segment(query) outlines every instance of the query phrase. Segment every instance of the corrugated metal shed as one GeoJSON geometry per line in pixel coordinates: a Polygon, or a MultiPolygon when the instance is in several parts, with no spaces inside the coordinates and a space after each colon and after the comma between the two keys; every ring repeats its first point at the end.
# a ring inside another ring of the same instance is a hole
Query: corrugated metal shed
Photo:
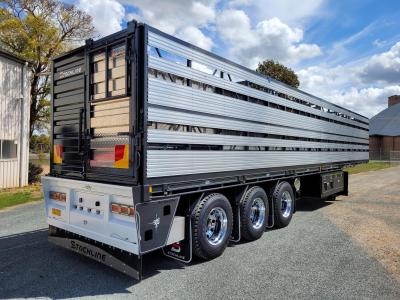
{"type": "Polygon", "coordinates": [[[370,136],[378,135],[383,136],[400,136],[400,103],[389,107],[370,119],[370,136]]]}
{"type": "Polygon", "coordinates": [[[29,126],[30,104],[29,79],[27,64],[23,61],[9,53],[0,49],[0,188],[23,186],[28,184],[29,143],[29,126]]]}

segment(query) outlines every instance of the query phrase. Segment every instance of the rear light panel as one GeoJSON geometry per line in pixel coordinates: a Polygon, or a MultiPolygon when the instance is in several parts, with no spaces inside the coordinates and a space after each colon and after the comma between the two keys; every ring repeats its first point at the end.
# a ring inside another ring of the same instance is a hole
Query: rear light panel
{"type": "Polygon", "coordinates": [[[63,146],[60,144],[54,144],[53,155],[53,163],[56,164],[62,164],[63,160],[63,146]]]}
{"type": "Polygon", "coordinates": [[[66,202],[66,193],[57,192],[55,191],[50,191],[49,193],[49,197],[50,199],[62,202],[66,202]]]}
{"type": "Polygon", "coordinates": [[[116,204],[118,203],[112,203],[111,206],[111,212],[117,214],[128,216],[134,216],[135,212],[135,211],[134,207],[126,205],[116,204]]]}

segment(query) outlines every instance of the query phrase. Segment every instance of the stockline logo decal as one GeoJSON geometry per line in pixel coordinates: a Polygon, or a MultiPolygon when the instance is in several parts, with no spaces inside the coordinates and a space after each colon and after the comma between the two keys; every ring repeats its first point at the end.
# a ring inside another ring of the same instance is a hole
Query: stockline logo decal
{"type": "Polygon", "coordinates": [[[84,255],[87,256],[89,256],[99,261],[106,262],[106,256],[105,254],[95,250],[93,250],[76,242],[77,241],[71,241],[71,243],[70,245],[72,250],[79,252],[84,255]]]}
{"type": "Polygon", "coordinates": [[[63,79],[76,75],[80,73],[82,73],[83,69],[82,67],[77,67],[77,68],[69,70],[63,71],[62,70],[59,74],[59,79],[63,79]]]}

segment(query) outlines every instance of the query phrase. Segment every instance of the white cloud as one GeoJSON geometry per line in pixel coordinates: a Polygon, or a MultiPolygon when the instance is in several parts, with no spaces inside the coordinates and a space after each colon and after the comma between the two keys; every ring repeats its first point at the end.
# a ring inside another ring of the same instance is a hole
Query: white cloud
{"type": "Polygon", "coordinates": [[[213,45],[213,42],[211,38],[205,36],[198,28],[191,26],[185,28],[179,32],[178,37],[195,45],[202,48],[210,51],[213,45]]]}
{"type": "Polygon", "coordinates": [[[301,85],[300,88],[320,97],[364,115],[370,117],[387,107],[387,98],[392,95],[396,94],[400,94],[400,85],[393,84],[389,85],[381,84],[377,81],[371,81],[366,85],[360,75],[362,70],[369,64],[369,60],[358,65],[357,64],[347,65],[342,65],[331,67],[321,65],[311,67],[297,71],[301,85]]]}
{"type": "Polygon", "coordinates": [[[93,17],[93,23],[95,28],[97,32],[100,36],[105,36],[113,33],[122,29],[121,23],[124,19],[125,15],[125,9],[118,1],[114,0],[78,0],[77,7],[84,11],[93,17]]]}
{"type": "Polygon", "coordinates": [[[128,1],[122,1],[124,4],[136,7],[140,12],[136,14],[128,14],[126,17],[127,20],[134,19],[145,22],[165,32],[176,36],[207,50],[211,50],[214,44],[211,38],[204,35],[200,28],[207,28],[215,21],[216,13],[216,0],[202,0],[198,1],[190,0],[176,0],[172,1],[156,0],[149,1],[147,0],[138,0],[134,2],[128,1]]]}
{"type": "Polygon", "coordinates": [[[366,83],[377,82],[387,83],[392,84],[400,82],[400,42],[397,42],[389,51],[376,55],[372,56],[367,62],[360,72],[360,76],[362,80],[366,83]]]}
{"type": "Polygon", "coordinates": [[[344,66],[340,65],[335,67],[330,67],[322,65],[318,66],[312,66],[305,69],[302,69],[296,72],[299,78],[301,85],[301,89],[303,89],[312,92],[317,92],[320,97],[325,97],[323,96],[333,90],[338,90],[346,88],[346,86],[353,86],[359,84],[359,80],[355,77],[348,76],[348,75],[357,72],[350,66],[344,66]]]}
{"type": "Polygon", "coordinates": [[[294,64],[304,59],[315,57],[321,54],[321,50],[318,45],[312,44],[300,43],[303,39],[303,31],[299,28],[292,28],[277,18],[273,18],[259,22],[255,27],[252,27],[250,19],[244,11],[240,10],[226,10],[219,15],[216,22],[217,31],[222,39],[230,46],[230,51],[233,58],[246,65],[251,68],[255,68],[258,62],[268,59],[275,59],[285,63],[289,63],[294,64]]]}
{"type": "Polygon", "coordinates": [[[323,9],[324,5],[328,0],[303,0],[300,2],[296,0],[235,0],[234,1],[230,1],[228,6],[240,8],[247,10],[245,11],[254,18],[256,22],[276,17],[288,24],[293,25],[298,25],[304,23],[305,20],[312,16],[321,16],[324,14],[323,9]]]}
{"type": "Polygon", "coordinates": [[[345,92],[336,90],[330,93],[327,97],[327,99],[334,103],[348,108],[356,112],[369,117],[373,116],[387,107],[387,98],[392,95],[400,95],[400,85],[392,85],[380,88],[376,87],[360,88],[362,89],[352,88],[345,92]]]}
{"type": "Polygon", "coordinates": [[[230,0],[232,1],[228,1],[227,6],[233,8],[240,7],[244,7],[254,5],[254,0],[230,0]]]}
{"type": "MultiPolygon", "coordinates": [[[[214,21],[216,14],[216,10],[215,6],[217,1],[213,0],[202,0],[198,1],[190,0],[176,0],[172,1],[158,0],[154,0],[150,1],[146,0],[142,0],[130,1],[126,0],[121,2],[129,6],[133,6],[139,9],[139,14],[135,15],[136,19],[138,16],[142,22],[143,21],[157,28],[170,34],[175,34],[187,27],[196,27],[200,28],[208,26],[210,22],[214,21]]],[[[128,15],[128,19],[134,16],[132,15],[128,15]]]]}

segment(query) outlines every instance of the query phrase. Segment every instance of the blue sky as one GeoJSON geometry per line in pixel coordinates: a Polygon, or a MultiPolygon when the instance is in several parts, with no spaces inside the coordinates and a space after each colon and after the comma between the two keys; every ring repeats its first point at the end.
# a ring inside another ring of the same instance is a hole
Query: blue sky
{"type": "Polygon", "coordinates": [[[92,15],[99,36],[103,36],[123,28],[128,20],[133,18],[142,21],[187,41],[240,63],[254,69],[260,60],[271,58],[276,59],[295,70],[300,79],[302,89],[368,116],[372,116],[386,107],[386,100],[389,95],[400,93],[400,1],[351,0],[347,1],[319,0],[236,0],[230,1],[210,0],[68,0],[92,15]]]}

